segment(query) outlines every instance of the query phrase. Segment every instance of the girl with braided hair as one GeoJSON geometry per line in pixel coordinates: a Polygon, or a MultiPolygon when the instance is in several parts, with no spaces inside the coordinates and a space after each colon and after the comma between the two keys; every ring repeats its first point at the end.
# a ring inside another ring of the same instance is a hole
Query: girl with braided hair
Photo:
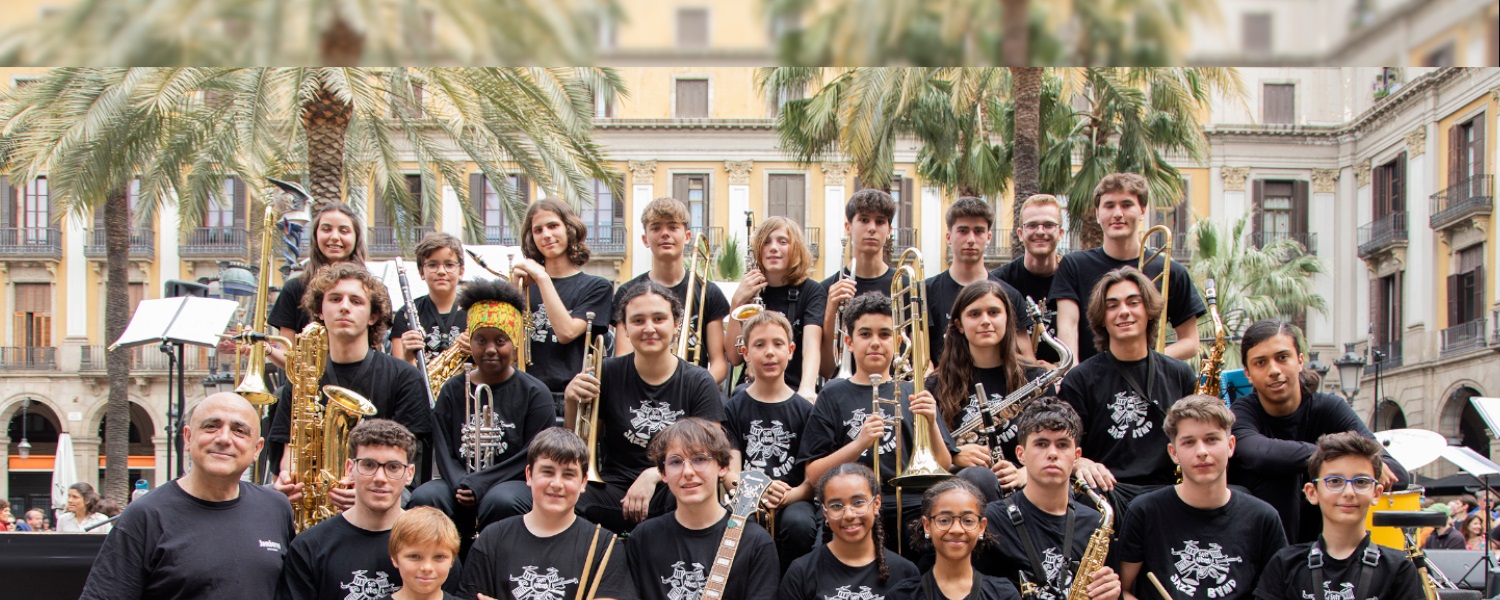
{"type": "Polygon", "coordinates": [[[914,564],[884,546],[884,532],[879,515],[881,496],[872,471],[860,463],[843,463],[822,474],[814,489],[833,537],[830,542],[793,562],[782,579],[778,600],[820,600],[826,598],[838,600],[882,600],[895,582],[918,576],[919,572],[914,564]]]}
{"type": "Polygon", "coordinates": [[[1021,600],[1017,588],[1007,579],[986,575],[973,568],[971,560],[974,553],[988,543],[985,538],[987,521],[984,515],[984,496],[973,483],[955,476],[942,481],[927,490],[922,499],[920,525],[913,524],[912,544],[917,551],[933,550],[936,562],[928,573],[901,580],[887,595],[885,600],[935,600],[956,599],[979,600],[1021,600]]]}

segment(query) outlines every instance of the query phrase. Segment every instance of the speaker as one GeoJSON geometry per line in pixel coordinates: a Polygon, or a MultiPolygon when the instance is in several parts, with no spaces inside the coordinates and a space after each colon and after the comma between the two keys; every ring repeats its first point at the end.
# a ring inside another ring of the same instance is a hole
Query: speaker
{"type": "Polygon", "coordinates": [[[168,280],[164,283],[164,298],[183,297],[198,297],[207,298],[209,289],[208,286],[197,282],[172,279],[168,280]]]}
{"type": "MultiPolygon", "coordinates": [[[[1482,550],[1451,550],[1430,549],[1422,551],[1427,556],[1429,564],[1437,568],[1461,589],[1483,591],[1485,584],[1485,570],[1482,563],[1484,555],[1482,550]]],[[[1491,562],[1500,562],[1500,555],[1492,551],[1491,562]]]]}

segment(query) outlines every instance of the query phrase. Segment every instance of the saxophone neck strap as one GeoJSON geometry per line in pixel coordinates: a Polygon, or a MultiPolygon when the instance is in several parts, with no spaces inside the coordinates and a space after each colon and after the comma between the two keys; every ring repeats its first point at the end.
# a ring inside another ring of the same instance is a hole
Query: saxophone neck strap
{"type": "MultiPolygon", "coordinates": [[[[1052,584],[1048,578],[1035,543],[1026,524],[1023,513],[1018,505],[1019,499],[1023,494],[1015,494],[1006,504],[1008,517],[1015,528],[1031,565],[1033,575],[1040,584],[1046,586],[1052,584]]],[[[1065,521],[1062,554],[1065,564],[1069,559],[1072,552],[1075,519],[1073,506],[1070,500],[1064,517],[1065,521]]]]}

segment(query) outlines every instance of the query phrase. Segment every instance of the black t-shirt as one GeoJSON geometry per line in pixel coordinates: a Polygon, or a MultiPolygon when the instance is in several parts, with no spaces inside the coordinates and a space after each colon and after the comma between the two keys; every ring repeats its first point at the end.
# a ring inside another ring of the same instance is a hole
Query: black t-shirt
{"type": "MultiPolygon", "coordinates": [[[[767,287],[762,292],[762,300],[768,310],[780,312],[792,322],[793,328],[792,342],[798,345],[797,351],[792,355],[785,370],[784,379],[791,388],[798,389],[801,380],[805,351],[803,347],[803,327],[809,325],[821,327],[827,299],[826,290],[816,281],[809,279],[796,286],[767,287]],[[795,315],[792,299],[794,293],[796,297],[795,315]]],[[[746,381],[748,368],[741,373],[738,383],[746,381]]]]}
{"type": "MultiPolygon", "coordinates": [[[[1001,403],[1012,390],[1008,387],[1003,367],[983,368],[976,368],[971,369],[971,383],[983,383],[987,397],[985,405],[1001,403]]],[[[1018,419],[1012,418],[995,423],[998,429],[997,436],[1008,460],[1014,459],[1017,442],[1017,429],[1018,419]]],[[[971,388],[959,412],[948,418],[946,423],[951,431],[974,419],[982,418],[975,400],[976,389],[971,388]]],[[[1024,378],[1028,382],[1044,375],[1047,370],[1037,367],[1023,368],[1024,378]]],[[[936,396],[940,393],[943,382],[934,375],[926,380],[927,388],[936,396]]],[[[980,439],[973,441],[962,441],[955,439],[955,443],[977,443],[985,446],[989,446],[989,441],[980,435],[980,439]]]]}
{"type": "MultiPolygon", "coordinates": [[[[1352,431],[1373,439],[1373,435],[1344,400],[1330,394],[1305,394],[1297,410],[1284,417],[1274,417],[1266,413],[1255,393],[1236,399],[1230,406],[1236,418],[1232,431],[1236,438],[1236,451],[1230,462],[1229,477],[1231,483],[1244,486],[1255,496],[1272,505],[1281,515],[1288,540],[1297,543],[1315,541],[1322,528],[1321,514],[1318,508],[1305,501],[1301,488],[1307,481],[1307,461],[1316,449],[1316,440],[1323,434],[1352,431]]],[[[1386,453],[1382,458],[1402,482],[1409,481],[1408,471],[1386,453]]]]}
{"type": "MultiPolygon", "coordinates": [[[[700,530],[689,529],[678,522],[675,513],[667,513],[640,523],[632,532],[627,548],[628,567],[640,600],[700,600],[731,514],[727,514],[715,524],[700,530]]],[[[743,524],[744,529],[725,584],[721,600],[770,600],[775,599],[780,579],[780,565],[776,549],[768,533],[752,520],[743,524]]]]}
{"type": "Polygon", "coordinates": [[[560,299],[572,318],[585,319],[588,312],[595,313],[592,330],[566,344],[560,343],[553,329],[539,289],[535,286],[529,286],[533,330],[530,347],[532,363],[526,367],[528,373],[541,380],[552,392],[562,393],[571,379],[581,371],[586,344],[596,335],[607,334],[611,320],[613,285],[604,278],[580,272],[566,277],[551,278],[560,299]]]}
{"type": "MultiPolygon", "coordinates": [[[[1075,301],[1079,307],[1078,336],[1078,361],[1081,362],[1097,353],[1087,315],[1088,300],[1094,286],[1107,272],[1123,267],[1137,267],[1138,257],[1127,260],[1117,260],[1107,255],[1101,247],[1084,251],[1070,252],[1063,257],[1053,280],[1050,295],[1054,301],[1066,299],[1075,301]]],[[[1169,291],[1168,321],[1171,328],[1206,314],[1207,310],[1194,285],[1189,272],[1182,264],[1173,262],[1170,276],[1169,291]]],[[[1143,274],[1153,278],[1162,272],[1163,259],[1159,257],[1146,264],[1143,274]]]]}
{"type": "Polygon", "coordinates": [[[123,598],[150,600],[212,598],[258,600],[273,597],[288,547],[294,535],[291,506],[284,494],[245,482],[240,482],[238,499],[211,503],[186,494],[174,479],[126,507],[103,544],[93,564],[81,597],[90,600],[115,600],[123,598]]]}
{"type": "Polygon", "coordinates": [[[599,418],[600,458],[605,459],[599,473],[606,483],[629,487],[643,470],[655,466],[647,457],[646,449],[655,435],[681,418],[698,417],[717,422],[725,420],[724,404],[721,400],[717,386],[707,370],[679,360],[676,372],[660,385],[648,385],[637,373],[633,354],[605,359],[602,368],[599,418]]]}
{"type": "MultiPolygon", "coordinates": [[[[442,592],[442,600],[464,600],[459,597],[452,594],[446,591],[442,592]]],[[[393,597],[390,595],[386,595],[375,599],[376,600],[393,600],[393,597]]]]}
{"type": "Polygon", "coordinates": [[[1183,362],[1151,350],[1149,359],[1118,362],[1118,366],[1133,377],[1136,383],[1152,397],[1148,399],[1141,398],[1117,369],[1112,355],[1106,352],[1086,360],[1070,371],[1060,387],[1059,396],[1070,404],[1079,415],[1086,433],[1081,441],[1083,457],[1104,464],[1118,481],[1138,485],[1163,485],[1173,483],[1175,467],[1167,452],[1168,439],[1162,427],[1167,411],[1174,402],[1195,392],[1196,377],[1190,366],[1183,362]],[[1149,377],[1148,363],[1156,364],[1155,378],[1149,377]]]}
{"type": "Polygon", "coordinates": [[[401,576],[390,559],[389,542],[390,530],[369,531],[349,523],[342,514],[338,514],[299,534],[292,542],[276,593],[277,600],[325,599],[330,598],[373,598],[393,593],[401,588],[401,576]]]}
{"type": "MultiPolygon", "coordinates": [[[[702,293],[704,319],[700,320],[695,307],[686,306],[689,281],[697,281],[693,276],[687,275],[678,284],[669,288],[684,304],[684,314],[687,319],[687,327],[679,329],[679,335],[686,335],[688,331],[697,331],[702,344],[707,342],[705,323],[709,326],[722,326],[721,322],[730,312],[728,301],[722,290],[715,284],[711,282],[695,291],[694,305],[698,304],[698,293],[702,293]]],[[[649,279],[650,272],[646,272],[618,287],[611,306],[619,308],[625,293],[634,286],[649,279]]],[[[710,363],[709,353],[706,347],[699,352],[698,366],[707,368],[710,363]]],[[[611,325],[620,322],[611,314],[611,325]]]]}
{"type": "MultiPolygon", "coordinates": [[[[996,277],[1012,286],[1023,296],[1029,298],[1038,303],[1044,314],[1047,330],[1051,335],[1056,336],[1056,300],[1050,297],[1050,290],[1055,274],[1043,276],[1037,275],[1027,270],[1024,265],[1024,257],[1020,257],[995,269],[990,272],[991,277],[996,277]]],[[[1060,357],[1056,351],[1046,344],[1039,344],[1035,351],[1038,359],[1056,364],[1060,357]]],[[[1017,312],[1024,313],[1026,309],[1024,304],[1015,308],[1017,312]]]]}
{"type": "MultiPolygon", "coordinates": [[[[495,455],[489,468],[468,473],[466,449],[462,448],[462,431],[467,422],[466,374],[461,373],[452,377],[443,385],[433,412],[433,444],[438,470],[443,480],[473,490],[481,497],[495,484],[524,478],[527,445],[534,436],[555,424],[555,405],[550,392],[540,381],[526,373],[515,371],[511,377],[490,389],[496,420],[501,431],[495,455]]],[[[475,395],[475,401],[486,401],[485,395],[475,395]]],[[[479,387],[475,384],[467,388],[472,391],[479,387]]]]}
{"type": "MultiPolygon", "coordinates": [[[[418,319],[425,330],[426,350],[429,354],[428,360],[452,346],[459,336],[467,331],[467,311],[458,307],[456,299],[449,313],[441,313],[428,295],[413,299],[412,304],[415,308],[418,319]]],[[[407,308],[404,307],[393,315],[391,328],[388,337],[391,341],[398,339],[407,331],[412,329],[407,308]]]]}
{"type": "MultiPolygon", "coordinates": [[[[487,527],[476,538],[467,560],[458,592],[464,598],[474,598],[481,593],[492,598],[522,600],[570,600],[576,597],[591,543],[595,538],[596,525],[579,516],[572,525],[558,534],[545,538],[538,537],[525,526],[523,514],[502,520],[487,527]]],[[[597,597],[630,600],[636,597],[632,582],[626,569],[625,544],[617,540],[606,565],[600,568],[614,534],[601,528],[594,549],[587,586],[599,581],[597,597]]]]}
{"type": "MultiPolygon", "coordinates": [[[[986,508],[987,532],[992,542],[984,552],[975,555],[974,564],[981,572],[1008,579],[1019,585],[1020,571],[1025,571],[1032,582],[1041,583],[1033,573],[1034,569],[1019,531],[1010,514],[1010,504],[1014,504],[1020,512],[1022,523],[1034,544],[1046,578],[1045,582],[1051,591],[1060,593],[1056,598],[1065,597],[1077,568],[1077,564],[1086,550],[1090,537],[1101,523],[1102,515],[1092,507],[1076,500],[1069,501],[1073,514],[1072,544],[1066,550],[1064,537],[1067,532],[1067,516],[1050,514],[1039,509],[1023,494],[1013,494],[1010,498],[989,503],[986,508]]],[[[1053,600],[1054,595],[1043,588],[1041,600],[1053,600]]]]}
{"type": "MultiPolygon", "coordinates": [[[[389,355],[371,349],[359,363],[341,364],[328,359],[319,385],[339,385],[362,395],[377,409],[374,418],[392,419],[402,425],[421,438],[431,431],[431,413],[421,372],[413,365],[389,355]]],[[[288,384],[280,390],[271,429],[266,437],[269,441],[285,443],[289,441],[292,387],[288,384]]],[[[326,405],[326,395],[319,399],[321,405],[326,405]]]]}
{"type": "Polygon", "coordinates": [[[723,424],[731,443],[742,452],[744,469],[760,470],[772,478],[783,481],[795,487],[804,480],[805,465],[797,462],[802,433],[813,409],[813,404],[796,393],[783,400],[775,402],[762,402],[752,398],[747,389],[742,389],[729,399],[725,407],[726,418],[723,424]]]}
{"type": "Polygon", "coordinates": [[[1308,555],[1316,544],[1322,555],[1324,593],[1314,600],[1337,600],[1345,598],[1355,598],[1354,593],[1364,569],[1372,569],[1369,586],[1357,600],[1416,600],[1424,597],[1424,590],[1419,574],[1411,561],[1399,550],[1371,544],[1369,534],[1348,558],[1336,559],[1324,552],[1321,540],[1294,545],[1284,548],[1274,556],[1263,572],[1254,596],[1261,600],[1302,600],[1315,597],[1310,593],[1314,588],[1308,555]],[[1379,550],[1374,567],[1364,564],[1367,547],[1379,550]]]}
{"type": "MultiPolygon", "coordinates": [[[[931,571],[925,574],[900,581],[887,593],[886,600],[947,600],[934,580],[931,571]]],[[[1007,579],[976,573],[978,581],[977,589],[971,588],[970,594],[964,599],[951,599],[954,600],[1020,600],[1021,597],[1016,587],[1007,579]]]]}
{"type": "Polygon", "coordinates": [[[1142,563],[1142,573],[1153,572],[1176,598],[1251,598],[1258,577],[1274,555],[1286,545],[1279,518],[1271,506],[1247,494],[1233,491],[1229,502],[1222,507],[1206,510],[1193,507],[1181,500],[1174,487],[1165,487],[1138,496],[1129,505],[1119,540],[1118,556],[1122,562],[1142,563]]]}
{"type": "Polygon", "coordinates": [[[825,545],[820,544],[809,554],[798,558],[790,565],[782,578],[777,600],[883,600],[890,589],[898,582],[919,576],[920,572],[913,563],[890,550],[882,548],[889,576],[884,584],[879,581],[877,561],[860,566],[851,566],[840,561],[825,545]]]}
{"type": "MultiPolygon", "coordinates": [[[[925,283],[927,296],[926,303],[930,336],[928,340],[932,364],[936,365],[943,349],[952,310],[958,295],[964,286],[960,284],[950,275],[950,271],[945,271],[927,279],[925,283]]],[[[1026,315],[1024,297],[1013,287],[993,275],[989,275],[988,279],[1000,284],[1005,292],[1012,307],[1012,313],[1009,317],[1009,324],[1021,335],[1028,335],[1033,321],[1026,315]]]]}
{"type": "Polygon", "coordinates": [[[295,333],[300,333],[312,319],[302,308],[302,303],[306,290],[306,273],[286,280],[268,316],[267,322],[271,327],[291,329],[295,333]]]}
{"type": "MultiPolygon", "coordinates": [[[[879,292],[882,296],[889,297],[891,284],[896,270],[888,266],[882,275],[872,278],[855,277],[856,290],[855,297],[872,291],[879,292]]],[[[824,280],[820,284],[827,293],[833,285],[839,282],[849,270],[847,266],[824,280]]]]}
{"type": "MultiPolygon", "coordinates": [[[[871,410],[873,385],[857,384],[848,379],[837,379],[827,383],[819,394],[804,433],[798,461],[804,468],[807,464],[830,454],[854,440],[871,410]]],[[[880,477],[883,485],[893,491],[890,481],[896,476],[896,461],[897,431],[887,424],[886,433],[880,442],[880,477]]],[[[903,382],[901,398],[901,437],[902,461],[903,465],[911,454],[915,419],[907,401],[912,387],[903,382]]],[[[943,444],[952,452],[957,451],[946,425],[940,417],[939,424],[943,444]]],[[[886,382],[880,385],[880,397],[890,400],[895,389],[892,383],[886,382]]],[[[873,468],[873,458],[867,448],[857,462],[873,468]]],[[[895,414],[893,406],[882,404],[879,411],[888,418],[895,414]]]]}

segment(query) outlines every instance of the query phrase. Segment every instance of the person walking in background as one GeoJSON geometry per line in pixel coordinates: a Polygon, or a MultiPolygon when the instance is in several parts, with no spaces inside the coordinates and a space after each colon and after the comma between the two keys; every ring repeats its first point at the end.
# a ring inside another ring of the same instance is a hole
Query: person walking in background
{"type": "Polygon", "coordinates": [[[24,515],[24,520],[16,524],[16,531],[33,532],[46,532],[47,528],[44,511],[40,509],[29,509],[24,515]]]}
{"type": "Polygon", "coordinates": [[[16,524],[16,520],[10,509],[10,503],[6,500],[0,497],[0,532],[14,530],[16,524]]]}
{"type": "Polygon", "coordinates": [[[66,508],[58,514],[57,532],[109,533],[113,525],[108,524],[92,529],[88,528],[108,520],[108,516],[100,512],[98,506],[100,498],[91,485],[84,482],[78,482],[68,488],[66,508]]]}

